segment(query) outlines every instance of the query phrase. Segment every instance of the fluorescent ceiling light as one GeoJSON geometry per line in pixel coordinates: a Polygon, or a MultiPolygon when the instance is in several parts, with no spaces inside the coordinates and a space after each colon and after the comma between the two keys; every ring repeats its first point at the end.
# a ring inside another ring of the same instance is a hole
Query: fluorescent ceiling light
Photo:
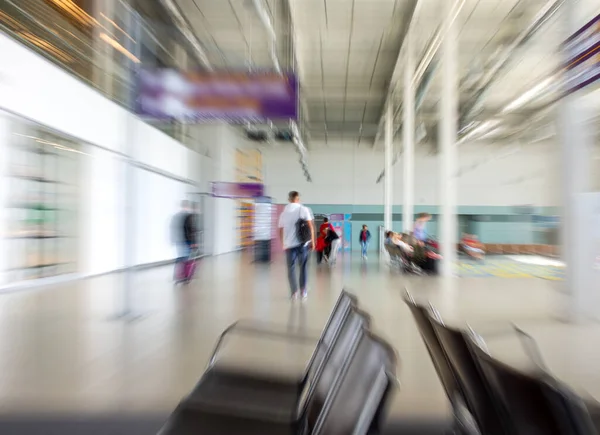
{"type": "Polygon", "coordinates": [[[128,50],[124,47],[117,41],[105,33],[101,33],[99,38],[108,44],[128,58],[135,63],[140,63],[140,60],[128,50]]]}
{"type": "Polygon", "coordinates": [[[554,81],[554,76],[552,76],[547,78],[530,89],[514,100],[503,108],[502,113],[510,112],[516,109],[521,107],[535,98],[541,93],[549,87],[554,81]]]}
{"type": "Polygon", "coordinates": [[[446,18],[447,21],[439,28],[421,61],[418,66],[413,77],[412,86],[416,87],[424,74],[427,68],[433,59],[447,34],[448,29],[452,26],[460,13],[466,1],[467,0],[457,0],[450,12],[450,17],[446,18]]]}
{"type": "Polygon", "coordinates": [[[457,141],[457,144],[462,144],[471,139],[475,136],[482,133],[486,135],[492,131],[497,130],[501,123],[500,120],[495,119],[491,119],[480,123],[480,124],[457,141]]]}
{"type": "Polygon", "coordinates": [[[485,133],[477,139],[481,140],[489,137],[501,131],[501,127],[499,126],[492,128],[491,130],[485,133]]]}

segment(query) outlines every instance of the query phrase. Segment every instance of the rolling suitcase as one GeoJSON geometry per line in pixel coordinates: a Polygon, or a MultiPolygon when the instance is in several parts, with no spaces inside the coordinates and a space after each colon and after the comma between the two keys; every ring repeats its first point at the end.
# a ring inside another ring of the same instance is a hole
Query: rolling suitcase
{"type": "Polygon", "coordinates": [[[183,269],[183,275],[182,277],[183,281],[188,282],[192,280],[194,276],[196,267],[196,260],[194,257],[193,259],[189,259],[184,262],[183,269]]]}
{"type": "Polygon", "coordinates": [[[179,274],[178,272],[180,282],[190,282],[193,278],[195,274],[196,268],[196,264],[198,256],[198,252],[194,250],[190,254],[188,258],[180,264],[179,274]]]}

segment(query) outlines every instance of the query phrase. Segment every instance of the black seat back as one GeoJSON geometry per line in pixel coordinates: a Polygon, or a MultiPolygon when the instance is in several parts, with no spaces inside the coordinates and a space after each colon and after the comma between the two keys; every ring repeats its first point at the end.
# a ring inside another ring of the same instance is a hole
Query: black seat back
{"type": "Polygon", "coordinates": [[[446,326],[433,308],[427,315],[452,368],[464,397],[465,404],[475,419],[482,433],[493,435],[500,434],[512,434],[506,420],[502,405],[493,394],[490,386],[480,370],[474,357],[471,353],[467,335],[464,331],[446,326]]]}
{"type": "Polygon", "coordinates": [[[410,293],[406,290],[404,299],[410,310],[414,318],[423,341],[428,351],[434,367],[450,401],[453,402],[457,393],[462,394],[458,384],[452,367],[436,335],[432,325],[429,319],[428,308],[419,304],[415,301],[410,293]]]}
{"type": "Polygon", "coordinates": [[[337,339],[344,323],[350,310],[357,305],[358,301],[356,297],[343,289],[339,296],[332,312],[320,338],[311,363],[311,371],[317,370],[323,361],[331,347],[337,339]]]}
{"type": "Polygon", "coordinates": [[[390,397],[388,393],[393,388],[397,361],[395,353],[389,345],[369,332],[365,332],[360,338],[350,358],[341,370],[342,372],[331,389],[319,417],[310,433],[317,435],[332,435],[367,434],[373,420],[390,397]]]}
{"type": "Polygon", "coordinates": [[[484,375],[507,409],[513,424],[513,434],[518,435],[591,435],[596,433],[588,413],[582,401],[565,386],[547,373],[540,370],[524,373],[500,361],[488,354],[476,340],[471,340],[469,344],[474,355],[484,375]]]}
{"type": "Polygon", "coordinates": [[[303,399],[305,411],[309,421],[315,421],[320,413],[327,397],[341,371],[342,367],[346,364],[354,351],[361,337],[370,326],[370,316],[366,313],[354,307],[349,312],[338,337],[330,352],[324,360],[322,365],[318,373],[308,381],[308,388],[305,389],[305,396],[303,399]]]}
{"type": "Polygon", "coordinates": [[[597,429],[591,416],[583,400],[569,388],[560,382],[554,379],[546,380],[545,387],[546,394],[550,401],[554,411],[554,414],[562,427],[562,433],[566,434],[581,435],[597,435],[597,429]]]}

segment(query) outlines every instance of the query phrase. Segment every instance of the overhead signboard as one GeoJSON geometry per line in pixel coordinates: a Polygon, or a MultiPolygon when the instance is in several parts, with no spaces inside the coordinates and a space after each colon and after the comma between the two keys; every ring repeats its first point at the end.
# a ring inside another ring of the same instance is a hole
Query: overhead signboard
{"type": "Polygon", "coordinates": [[[565,41],[562,46],[568,60],[565,66],[565,88],[567,93],[571,93],[588,86],[600,79],[600,13],[565,41]]]}
{"type": "Polygon", "coordinates": [[[144,117],[167,120],[178,120],[184,122],[198,122],[216,120],[223,120],[233,123],[258,122],[281,119],[297,119],[298,82],[293,74],[259,73],[212,73],[182,72],[172,69],[142,69],[138,75],[136,106],[136,113],[144,117]]]}
{"type": "Polygon", "coordinates": [[[264,185],[257,183],[243,183],[221,182],[213,182],[211,185],[211,192],[213,197],[232,198],[259,198],[264,196],[264,185]]]}

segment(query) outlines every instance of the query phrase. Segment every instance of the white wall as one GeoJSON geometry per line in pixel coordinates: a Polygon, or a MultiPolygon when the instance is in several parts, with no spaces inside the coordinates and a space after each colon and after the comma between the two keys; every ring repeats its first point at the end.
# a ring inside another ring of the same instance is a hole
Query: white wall
{"type": "Polygon", "coordinates": [[[181,200],[185,197],[186,185],[175,180],[166,178],[158,174],[136,168],[135,173],[136,183],[140,188],[135,199],[135,214],[139,223],[136,227],[137,242],[135,257],[135,264],[146,264],[168,260],[175,258],[176,254],[175,246],[171,243],[171,222],[174,215],[180,211],[181,200]]]}
{"type": "Polygon", "coordinates": [[[190,154],[194,155],[196,154],[174,139],[166,134],[130,115],[129,116],[131,121],[130,126],[133,131],[130,132],[134,146],[132,156],[137,161],[170,174],[185,178],[192,178],[188,172],[189,168],[188,163],[190,154]]]}
{"type": "Polygon", "coordinates": [[[89,152],[91,156],[81,158],[83,185],[88,187],[80,190],[81,200],[80,214],[82,231],[80,233],[81,270],[86,273],[97,274],[123,267],[124,263],[123,247],[124,243],[123,209],[125,200],[123,185],[125,178],[125,162],[109,152],[95,147],[90,147],[89,152]]]}
{"type": "MultiPolygon", "coordinates": [[[[524,145],[519,149],[511,145],[502,146],[479,143],[459,146],[459,204],[477,206],[526,205],[552,206],[560,204],[560,184],[556,146],[553,142],[524,145]]],[[[374,183],[384,167],[384,156],[381,150],[376,151],[366,147],[355,148],[319,147],[309,152],[309,171],[313,179],[313,183],[306,182],[296,154],[291,145],[281,146],[263,151],[265,166],[265,182],[268,193],[279,202],[284,202],[290,189],[301,191],[303,202],[314,204],[337,204],[378,205],[383,204],[383,183],[374,183]]],[[[438,156],[433,154],[428,147],[420,147],[415,155],[415,174],[416,178],[415,205],[439,205],[438,156]]],[[[402,204],[402,158],[393,168],[394,204],[402,204]]]]}
{"type": "MultiPolygon", "coordinates": [[[[193,127],[193,134],[206,145],[205,151],[207,155],[202,157],[202,168],[208,178],[204,177],[201,184],[206,190],[204,191],[210,192],[210,182],[218,181],[223,182],[237,182],[236,165],[236,148],[252,148],[256,146],[241,134],[239,129],[223,123],[219,123],[193,127]]],[[[235,251],[238,246],[238,201],[225,198],[210,198],[206,203],[205,219],[206,219],[205,244],[208,254],[219,255],[235,251]]]]}
{"type": "Polygon", "coordinates": [[[84,83],[58,68],[45,59],[2,33],[0,33],[0,51],[2,58],[0,65],[0,107],[86,141],[114,150],[123,150],[126,137],[123,133],[128,114],[125,110],[110,101],[84,83]]]}
{"type": "MultiPolygon", "coordinates": [[[[110,152],[126,154],[131,152],[131,157],[159,171],[179,178],[193,180],[199,184],[207,180],[202,175],[203,168],[212,164],[168,136],[143,122],[87,85],[27,48],[0,33],[0,51],[2,58],[0,65],[0,108],[26,118],[90,145],[89,156],[82,156],[82,190],[84,194],[81,206],[81,221],[82,270],[84,274],[109,272],[124,265],[123,215],[125,208],[123,193],[124,177],[124,164],[119,155],[110,152]]],[[[139,181],[135,194],[141,211],[136,227],[140,236],[136,257],[139,264],[173,258],[174,252],[170,243],[167,216],[175,212],[187,192],[199,191],[199,188],[147,171],[139,171],[139,181]]]]}
{"type": "MultiPolygon", "coordinates": [[[[5,176],[8,170],[8,163],[6,158],[0,158],[0,180],[3,180],[0,183],[0,238],[7,232],[7,213],[6,204],[8,200],[8,183],[5,182],[5,176]]],[[[0,114],[0,153],[2,144],[8,143],[9,139],[8,120],[0,114]]],[[[0,249],[0,265],[6,264],[6,249],[0,249]]],[[[5,284],[6,278],[5,273],[3,273],[4,268],[0,266],[0,286],[5,284]]]]}

